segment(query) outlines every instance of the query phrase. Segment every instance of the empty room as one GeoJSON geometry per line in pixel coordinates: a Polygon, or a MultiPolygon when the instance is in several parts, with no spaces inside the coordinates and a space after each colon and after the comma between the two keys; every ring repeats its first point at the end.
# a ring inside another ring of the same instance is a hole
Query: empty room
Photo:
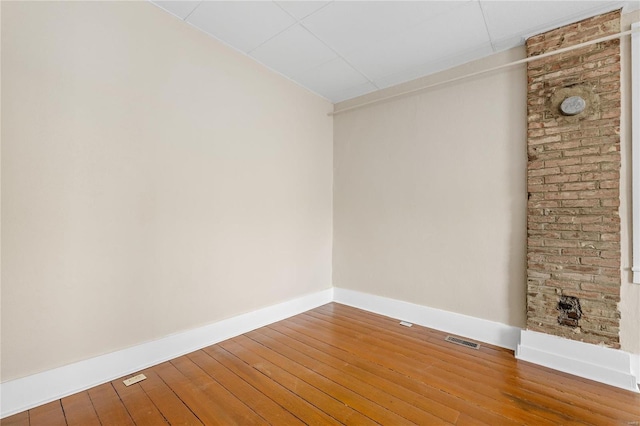
{"type": "Polygon", "coordinates": [[[640,425],[640,1],[143,1],[1,1],[0,6],[0,251],[0,424],[5,425],[369,425],[640,425]]]}

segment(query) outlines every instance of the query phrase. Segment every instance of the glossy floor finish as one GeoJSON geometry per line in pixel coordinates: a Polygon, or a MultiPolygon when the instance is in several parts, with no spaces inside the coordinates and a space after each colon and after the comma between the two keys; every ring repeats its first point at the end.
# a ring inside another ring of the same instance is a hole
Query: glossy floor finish
{"type": "Polygon", "coordinates": [[[485,345],[476,350],[444,342],[446,334],[418,326],[404,327],[396,320],[334,303],[316,309],[145,370],[146,380],[128,387],[117,380],[4,419],[1,425],[239,425],[262,424],[289,425],[305,424],[390,425],[416,424],[425,425],[451,424],[458,425],[640,425],[640,395],[557,372],[514,359],[512,351],[485,345]]]}

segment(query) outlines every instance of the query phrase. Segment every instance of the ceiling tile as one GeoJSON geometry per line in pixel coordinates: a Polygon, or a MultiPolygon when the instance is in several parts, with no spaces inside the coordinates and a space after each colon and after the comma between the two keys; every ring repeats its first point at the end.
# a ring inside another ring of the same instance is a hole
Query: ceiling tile
{"type": "Polygon", "coordinates": [[[187,21],[202,30],[243,52],[249,52],[296,22],[291,16],[273,2],[261,1],[203,1],[188,18],[187,21]]]}
{"type": "Polygon", "coordinates": [[[636,0],[630,0],[624,2],[624,7],[622,11],[623,14],[625,14],[633,12],[633,11],[640,10],[640,1],[636,0]]]}
{"type": "Polygon", "coordinates": [[[469,3],[443,14],[439,17],[426,21],[400,34],[346,55],[345,59],[367,76],[375,80],[407,70],[447,58],[460,52],[480,48],[490,42],[484,22],[481,10],[477,2],[469,3]]]}
{"type": "Polygon", "coordinates": [[[333,101],[332,97],[336,96],[343,91],[368,82],[366,78],[347,63],[342,58],[338,58],[311,69],[295,78],[296,81],[315,92],[324,96],[333,101]]]}
{"type": "Polygon", "coordinates": [[[460,52],[448,57],[438,60],[428,62],[413,68],[406,69],[394,74],[389,75],[375,80],[374,83],[380,88],[384,88],[389,87],[442,71],[492,54],[493,50],[492,46],[488,41],[484,45],[478,46],[468,50],[460,52]]]}
{"type": "Polygon", "coordinates": [[[639,8],[640,1],[544,0],[513,1],[477,0],[451,1],[291,1],[176,1],[150,0],[156,5],[250,56],[267,66],[335,102],[341,101],[427,75],[522,44],[525,37],[624,6],[626,12],[639,8]]]}
{"type": "Polygon", "coordinates": [[[340,54],[344,54],[386,38],[403,31],[423,21],[460,6],[463,2],[430,1],[426,2],[413,1],[336,1],[325,7],[303,20],[303,25],[340,54]]]}
{"type": "Polygon", "coordinates": [[[200,1],[153,1],[151,2],[181,19],[185,19],[200,3],[200,1]]]}
{"type": "Polygon", "coordinates": [[[509,37],[498,39],[492,39],[492,44],[494,52],[498,52],[510,49],[519,46],[523,46],[525,39],[523,35],[514,35],[509,37]]]}
{"type": "Polygon", "coordinates": [[[375,91],[379,89],[371,82],[367,82],[355,86],[339,90],[331,89],[323,95],[332,102],[335,103],[350,99],[370,93],[375,91]]]}
{"type": "Polygon", "coordinates": [[[284,31],[248,54],[266,65],[290,77],[293,77],[298,74],[337,57],[337,54],[298,24],[284,31]]]}
{"type": "Polygon", "coordinates": [[[303,1],[297,0],[295,1],[277,1],[276,3],[292,15],[297,19],[302,19],[317,11],[319,9],[330,3],[330,1],[303,1]]]}
{"type": "Polygon", "coordinates": [[[624,2],[598,1],[533,1],[511,2],[481,1],[482,7],[490,36],[496,46],[496,50],[500,50],[498,45],[502,44],[503,48],[512,44],[514,38],[518,38],[521,44],[524,41],[524,37],[529,36],[573,22],[586,18],[604,10],[613,10],[624,2]],[[511,39],[511,44],[507,41],[511,39]]]}

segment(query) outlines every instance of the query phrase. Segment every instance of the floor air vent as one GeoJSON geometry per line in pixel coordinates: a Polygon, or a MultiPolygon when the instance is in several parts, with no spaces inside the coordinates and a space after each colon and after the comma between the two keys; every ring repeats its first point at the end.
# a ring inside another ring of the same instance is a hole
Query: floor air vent
{"type": "Polygon", "coordinates": [[[480,347],[481,346],[477,343],[469,341],[456,337],[450,336],[448,336],[444,339],[448,342],[456,344],[474,349],[479,349],[480,347]]]}

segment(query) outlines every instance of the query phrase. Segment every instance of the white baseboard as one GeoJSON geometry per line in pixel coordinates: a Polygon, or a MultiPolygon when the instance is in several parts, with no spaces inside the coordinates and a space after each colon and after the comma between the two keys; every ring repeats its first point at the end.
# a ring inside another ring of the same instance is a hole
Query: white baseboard
{"type": "Polygon", "coordinates": [[[619,350],[594,345],[528,330],[522,330],[519,343],[516,352],[516,358],[585,378],[607,384],[638,393],[638,356],[619,350]]]}
{"type": "Polygon", "coordinates": [[[340,303],[408,322],[446,332],[493,345],[515,350],[518,342],[521,328],[442,310],[361,292],[339,288],[334,288],[334,301],[340,303]]]}
{"type": "Polygon", "coordinates": [[[138,371],[188,353],[306,311],[333,301],[361,309],[490,344],[514,350],[517,358],[568,373],[638,392],[636,383],[640,383],[640,356],[622,351],[610,349],[534,332],[495,322],[388,298],[340,288],[331,288],[326,290],[241,315],[196,329],[172,335],[161,339],[18,379],[0,383],[0,419],[138,371]]]}
{"type": "Polygon", "coordinates": [[[334,288],[334,301],[340,303],[401,320],[458,335],[482,342],[514,350],[517,358],[571,374],[636,392],[640,383],[640,355],[630,353],[526,330],[504,324],[388,298],[346,289],[334,288]]]}
{"type": "Polygon", "coordinates": [[[333,300],[333,288],[217,322],[200,328],[179,333],[129,348],[22,378],[1,383],[0,388],[1,418],[47,403],[166,361],[216,343],[329,303],[333,300]]]}
{"type": "Polygon", "coordinates": [[[640,354],[630,354],[631,358],[631,373],[635,376],[637,384],[640,388],[640,354]]]}

